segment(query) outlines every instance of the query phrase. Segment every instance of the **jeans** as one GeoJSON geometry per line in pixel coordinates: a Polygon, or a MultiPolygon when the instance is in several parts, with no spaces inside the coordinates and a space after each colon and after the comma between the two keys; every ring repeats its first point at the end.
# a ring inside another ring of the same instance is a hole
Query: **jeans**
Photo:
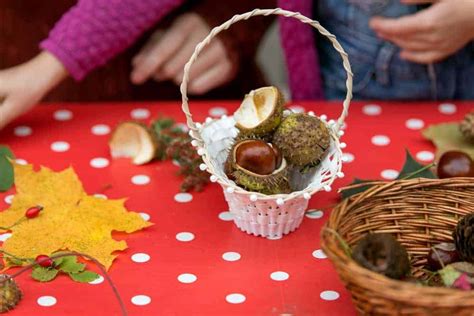
{"type": "MultiPolygon", "coordinates": [[[[378,38],[370,28],[368,23],[372,16],[398,17],[415,13],[420,8],[401,4],[399,0],[320,0],[314,2],[315,18],[326,28],[335,35],[349,56],[354,77],[353,93],[355,99],[436,100],[461,99],[474,99],[474,42],[470,43],[453,55],[442,61],[429,65],[424,65],[402,60],[399,56],[400,49],[393,44],[378,38]]],[[[346,91],[345,82],[346,74],[342,66],[342,60],[329,41],[317,36],[317,43],[320,60],[326,98],[331,99],[344,99],[346,91]]]]}

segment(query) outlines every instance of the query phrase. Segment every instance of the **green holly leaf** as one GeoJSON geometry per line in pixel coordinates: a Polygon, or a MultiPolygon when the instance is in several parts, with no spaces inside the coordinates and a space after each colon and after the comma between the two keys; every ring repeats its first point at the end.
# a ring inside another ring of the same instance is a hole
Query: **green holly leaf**
{"type": "Polygon", "coordinates": [[[39,266],[35,266],[37,267],[34,267],[31,275],[34,280],[41,282],[47,282],[51,281],[56,278],[57,275],[59,271],[55,269],[47,268],[39,266]]]}
{"type": "Polygon", "coordinates": [[[397,178],[398,180],[401,179],[425,178],[434,179],[438,177],[428,168],[425,168],[425,166],[416,161],[412,156],[408,150],[406,150],[406,156],[404,165],[397,178]]]}
{"type": "MultiPolygon", "coordinates": [[[[405,162],[402,169],[399,173],[397,180],[403,179],[424,178],[434,179],[438,177],[430,170],[429,165],[427,166],[421,164],[415,160],[408,150],[406,150],[406,155],[405,162]]],[[[354,188],[345,189],[341,191],[341,195],[344,199],[356,194],[363,192],[373,186],[373,184],[369,184],[354,188]]],[[[373,180],[366,180],[355,178],[353,182],[349,185],[362,184],[364,183],[377,182],[373,180]]]]}
{"type": "Polygon", "coordinates": [[[99,274],[96,273],[91,271],[81,271],[83,272],[75,273],[69,273],[69,275],[71,278],[73,280],[77,282],[86,283],[91,282],[99,278],[100,277],[99,274]]]}
{"type": "Polygon", "coordinates": [[[452,287],[453,283],[461,276],[461,273],[454,268],[453,266],[449,265],[438,271],[445,286],[448,287],[452,287]]]}
{"type": "Polygon", "coordinates": [[[86,265],[77,261],[77,257],[75,256],[64,256],[66,257],[62,257],[63,261],[59,264],[58,268],[63,272],[68,273],[78,273],[84,271],[86,265]]]}
{"type": "Polygon", "coordinates": [[[457,151],[461,151],[467,153],[474,159],[474,144],[467,141],[463,136],[459,129],[459,123],[455,122],[451,123],[444,123],[435,125],[431,125],[422,132],[423,136],[427,139],[433,142],[437,148],[436,156],[440,157],[444,152],[453,150],[457,151]]]}
{"type": "Polygon", "coordinates": [[[0,193],[9,190],[13,186],[14,182],[14,172],[13,167],[9,159],[14,159],[14,156],[12,152],[8,147],[0,145],[0,193]]]}
{"type": "Polygon", "coordinates": [[[175,123],[175,121],[171,118],[159,118],[152,123],[152,128],[158,133],[162,130],[172,128],[175,123]]]}
{"type": "MultiPolygon", "coordinates": [[[[344,199],[356,194],[363,192],[370,188],[373,185],[368,185],[364,186],[361,186],[356,188],[352,188],[345,190],[342,191],[341,194],[344,199]]],[[[350,185],[354,185],[363,183],[368,182],[366,183],[373,182],[373,180],[364,180],[357,178],[356,177],[350,185]]]]}

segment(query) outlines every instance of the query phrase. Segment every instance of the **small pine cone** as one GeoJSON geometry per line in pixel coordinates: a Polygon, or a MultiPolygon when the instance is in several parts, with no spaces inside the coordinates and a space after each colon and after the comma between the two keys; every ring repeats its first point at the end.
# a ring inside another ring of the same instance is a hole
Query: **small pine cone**
{"type": "Polygon", "coordinates": [[[12,279],[8,279],[8,276],[4,274],[0,274],[0,313],[5,313],[12,309],[18,304],[22,297],[22,294],[16,282],[12,279]]]}
{"type": "Polygon", "coordinates": [[[458,223],[453,233],[453,238],[457,249],[462,260],[469,262],[474,263],[474,213],[462,217],[458,223]]]}
{"type": "Polygon", "coordinates": [[[460,124],[459,126],[462,134],[465,138],[467,140],[474,143],[474,111],[472,111],[466,115],[464,119],[460,124]]]}

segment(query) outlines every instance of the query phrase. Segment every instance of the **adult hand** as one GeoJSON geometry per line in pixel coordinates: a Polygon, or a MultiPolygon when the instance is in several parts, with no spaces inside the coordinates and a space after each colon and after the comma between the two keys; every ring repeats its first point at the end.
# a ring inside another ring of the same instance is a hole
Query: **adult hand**
{"type": "Polygon", "coordinates": [[[34,58],[23,64],[4,70],[0,70],[0,130],[6,126],[12,120],[34,107],[43,97],[49,91],[67,76],[67,72],[59,60],[57,60],[54,56],[47,52],[42,52],[34,58]]]}
{"type": "Polygon", "coordinates": [[[402,3],[410,5],[432,3],[429,7],[412,15],[405,16],[398,18],[392,18],[374,17],[370,22],[371,28],[377,33],[379,37],[394,43],[402,49],[400,54],[401,58],[417,63],[428,64],[442,60],[453,54],[474,39],[474,1],[470,0],[401,0],[402,3]]]}
{"type": "MultiPolygon", "coordinates": [[[[133,68],[131,75],[132,83],[141,84],[151,77],[158,81],[171,80],[178,84],[182,81],[184,67],[194,51],[196,45],[208,35],[210,28],[200,16],[194,13],[187,13],[177,18],[170,28],[164,32],[159,30],[152,35],[146,45],[134,58],[132,62],[133,68]]],[[[190,69],[190,82],[188,86],[189,92],[195,94],[203,94],[233,79],[235,75],[235,69],[220,38],[214,38],[209,45],[205,47],[190,69]]]]}

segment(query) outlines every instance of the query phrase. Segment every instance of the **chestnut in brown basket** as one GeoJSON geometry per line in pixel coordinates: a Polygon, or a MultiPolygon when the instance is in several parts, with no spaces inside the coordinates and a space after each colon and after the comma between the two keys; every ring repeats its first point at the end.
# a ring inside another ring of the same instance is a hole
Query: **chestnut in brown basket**
{"type": "Polygon", "coordinates": [[[427,262],[428,268],[432,271],[437,271],[450,264],[460,261],[459,254],[455,247],[454,243],[441,243],[436,245],[431,248],[427,258],[427,262]]]}
{"type": "Polygon", "coordinates": [[[384,233],[375,233],[365,235],[356,245],[352,252],[354,260],[362,266],[368,269],[386,276],[393,279],[402,279],[410,273],[410,263],[407,251],[392,235],[384,233]]]}
{"type": "Polygon", "coordinates": [[[463,177],[474,177],[474,165],[473,161],[469,155],[463,152],[459,151],[446,151],[440,158],[437,169],[438,177],[442,179],[444,178],[463,177]]]}
{"type": "Polygon", "coordinates": [[[462,260],[469,262],[474,263],[474,212],[465,216],[458,222],[456,227],[453,233],[453,238],[457,249],[459,253],[462,260]]]}

